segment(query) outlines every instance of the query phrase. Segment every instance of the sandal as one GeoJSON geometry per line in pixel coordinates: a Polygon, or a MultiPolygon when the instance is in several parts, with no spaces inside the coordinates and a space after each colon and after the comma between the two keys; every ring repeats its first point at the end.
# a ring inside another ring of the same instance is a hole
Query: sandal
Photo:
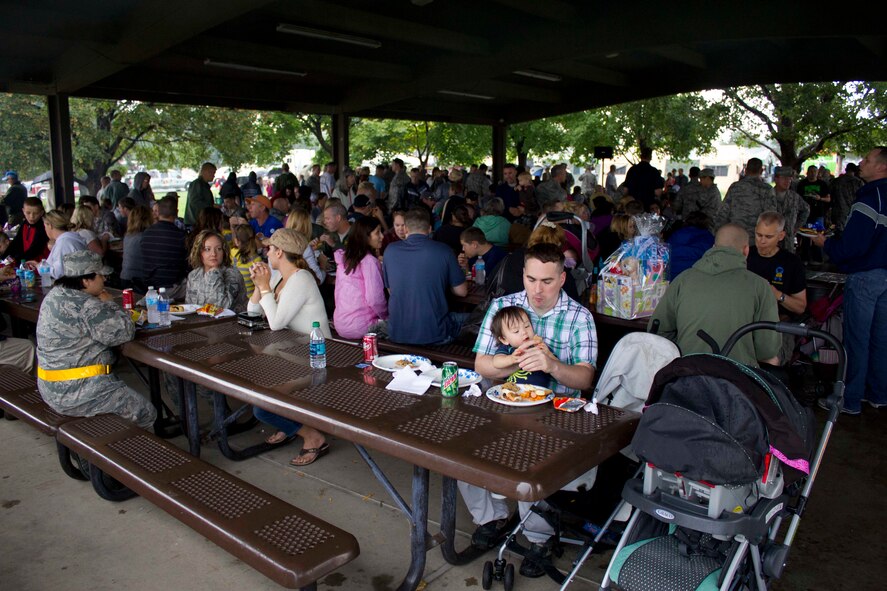
{"type": "Polygon", "coordinates": [[[278,431],[265,439],[265,443],[269,445],[277,445],[284,442],[288,439],[287,435],[282,431],[278,431]]]}
{"type": "Polygon", "coordinates": [[[297,457],[291,460],[290,464],[294,466],[303,467],[311,464],[321,457],[327,454],[330,448],[329,444],[325,442],[320,447],[314,448],[303,448],[299,453],[297,457]],[[310,456],[311,458],[301,459],[306,456],[310,456]]]}

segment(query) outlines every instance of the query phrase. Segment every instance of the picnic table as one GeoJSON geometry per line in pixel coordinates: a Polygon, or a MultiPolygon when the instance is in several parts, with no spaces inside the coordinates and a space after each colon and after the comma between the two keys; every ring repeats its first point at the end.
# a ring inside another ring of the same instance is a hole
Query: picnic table
{"type": "MultiPolygon", "coordinates": [[[[639,415],[602,405],[599,414],[559,412],[551,404],[530,408],[506,407],[487,398],[443,398],[436,388],[421,396],[384,389],[392,375],[372,367],[355,367],[362,359],[362,349],[349,344],[327,340],[327,369],[312,370],[307,361],[308,337],[287,330],[251,332],[231,322],[224,325],[199,327],[156,336],[142,335],[122,347],[124,355],[188,381],[267,410],[351,442],[411,523],[410,564],[400,589],[416,589],[424,572],[428,523],[429,472],[437,472],[443,476],[441,531],[434,539],[441,541],[445,559],[457,565],[480,555],[474,547],[459,553],[454,546],[457,480],[462,480],[518,500],[531,501],[543,499],[611,456],[630,442],[639,415]],[[402,497],[372,458],[368,447],[414,465],[410,504],[402,497]]],[[[216,405],[216,424],[224,419],[216,405]]]]}

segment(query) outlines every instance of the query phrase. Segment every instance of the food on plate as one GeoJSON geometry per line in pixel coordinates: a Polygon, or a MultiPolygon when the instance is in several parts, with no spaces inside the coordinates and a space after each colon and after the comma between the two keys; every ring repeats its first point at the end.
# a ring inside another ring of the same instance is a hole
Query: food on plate
{"type": "Polygon", "coordinates": [[[213,316],[217,316],[224,311],[224,308],[213,304],[206,304],[197,309],[197,313],[213,316]]]}
{"type": "Polygon", "coordinates": [[[403,368],[408,367],[416,369],[417,365],[408,359],[398,359],[394,365],[398,368],[403,368]]]}
{"type": "Polygon", "coordinates": [[[514,383],[508,382],[500,386],[500,398],[513,402],[536,402],[544,399],[553,392],[548,389],[525,384],[518,385],[514,383]]]}
{"type": "Polygon", "coordinates": [[[185,307],[182,305],[170,305],[170,310],[168,310],[172,313],[180,313],[185,311],[185,307]]]}

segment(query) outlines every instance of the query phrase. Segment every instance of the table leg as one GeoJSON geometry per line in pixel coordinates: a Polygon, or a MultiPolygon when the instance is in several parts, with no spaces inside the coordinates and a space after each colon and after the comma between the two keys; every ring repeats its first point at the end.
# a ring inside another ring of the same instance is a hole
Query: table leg
{"type": "Polygon", "coordinates": [[[444,537],[441,547],[443,557],[449,564],[456,565],[466,564],[483,555],[486,551],[471,545],[462,551],[455,551],[455,533],[456,511],[458,500],[456,479],[442,475],[441,531],[444,537]]]}
{"type": "Polygon", "coordinates": [[[231,447],[228,437],[236,432],[243,432],[242,428],[238,430],[231,428],[237,425],[236,421],[239,416],[248,410],[248,405],[238,410],[229,414],[229,409],[225,395],[215,392],[213,393],[214,425],[210,438],[217,438],[219,449],[226,458],[236,461],[243,460],[290,443],[295,439],[296,435],[286,439],[282,442],[274,445],[263,442],[240,450],[231,447]]]}
{"type": "Polygon", "coordinates": [[[428,516],[429,484],[429,470],[414,465],[413,471],[412,492],[412,511],[410,516],[411,534],[411,560],[410,567],[404,579],[397,591],[414,591],[421,581],[425,566],[427,549],[426,538],[428,516]]]}
{"type": "Polygon", "coordinates": [[[200,450],[201,446],[198,416],[196,386],[194,383],[178,378],[182,411],[185,416],[186,433],[189,441],[189,450],[191,454],[196,457],[200,457],[200,450]]]}

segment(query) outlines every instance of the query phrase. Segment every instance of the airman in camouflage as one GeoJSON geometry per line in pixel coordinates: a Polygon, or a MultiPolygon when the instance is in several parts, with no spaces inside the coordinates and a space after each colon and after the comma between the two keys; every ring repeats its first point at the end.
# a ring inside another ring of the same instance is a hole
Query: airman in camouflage
{"type": "Polygon", "coordinates": [[[672,205],[675,212],[680,214],[684,220],[694,211],[702,211],[713,223],[722,203],[720,191],[714,181],[715,176],[712,168],[706,168],[694,174],[698,169],[694,166],[691,170],[691,178],[690,183],[686,185],[678,192],[673,200],[672,205]],[[700,180],[695,180],[697,175],[700,180]]]}
{"type": "Polygon", "coordinates": [[[803,228],[810,214],[809,204],[796,192],[790,188],[794,173],[792,167],[777,167],[774,174],[774,194],[776,201],[776,211],[783,215],[785,219],[785,226],[786,238],[780,243],[780,247],[791,253],[795,253],[795,237],[799,229],[803,228]]]}
{"type": "Polygon", "coordinates": [[[749,235],[749,244],[754,246],[754,234],[758,216],[765,211],[777,211],[777,206],[773,188],[761,179],[763,164],[759,158],[751,158],[746,165],[746,176],[730,186],[723,202],[715,218],[715,228],[719,228],[727,223],[734,223],[746,229],[749,235]]]}
{"type": "Polygon", "coordinates": [[[831,201],[831,211],[832,221],[835,225],[838,232],[843,232],[848,217],[850,213],[850,209],[856,198],[856,193],[865,183],[858,175],[858,166],[850,162],[846,168],[846,173],[836,178],[832,181],[830,189],[831,201]]]}
{"type": "Polygon", "coordinates": [[[104,276],[112,272],[112,268],[103,266],[100,256],[90,251],[68,253],[64,259],[64,275],[44,299],[41,305],[37,326],[38,389],[48,405],[58,412],[73,416],[92,416],[104,413],[116,414],[145,428],[152,426],[156,416],[155,410],[146,398],[130,388],[109,370],[116,358],[111,348],[132,340],[136,327],[129,316],[104,289],[104,276]],[[81,370],[89,377],[73,378],[63,370],[81,370]]]}

